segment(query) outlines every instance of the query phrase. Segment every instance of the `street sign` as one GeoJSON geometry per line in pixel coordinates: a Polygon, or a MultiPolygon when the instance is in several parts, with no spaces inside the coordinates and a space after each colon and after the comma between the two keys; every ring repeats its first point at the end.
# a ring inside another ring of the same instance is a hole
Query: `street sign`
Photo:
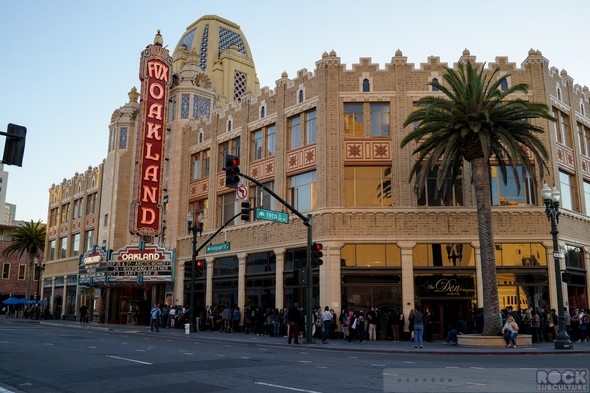
{"type": "Polygon", "coordinates": [[[236,190],[236,197],[241,200],[243,200],[247,199],[248,194],[247,189],[245,185],[239,185],[236,190]]]}
{"type": "Polygon", "coordinates": [[[223,243],[206,246],[206,253],[211,253],[215,252],[228,251],[230,248],[230,244],[229,242],[225,242],[223,243]]]}
{"type": "Polygon", "coordinates": [[[289,217],[287,213],[257,208],[256,211],[256,219],[264,220],[283,223],[288,224],[289,221],[289,217]]]}
{"type": "Polygon", "coordinates": [[[553,255],[554,258],[559,259],[564,259],[565,257],[564,253],[558,252],[554,252],[553,255]]]}

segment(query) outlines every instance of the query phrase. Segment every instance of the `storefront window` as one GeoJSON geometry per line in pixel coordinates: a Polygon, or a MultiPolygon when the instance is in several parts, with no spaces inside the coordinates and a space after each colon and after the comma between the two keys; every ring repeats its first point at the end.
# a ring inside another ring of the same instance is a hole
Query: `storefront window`
{"type": "Polygon", "coordinates": [[[262,253],[257,253],[248,255],[246,261],[246,274],[276,272],[276,258],[273,252],[264,252],[262,253]]]}
{"type": "Polygon", "coordinates": [[[214,263],[214,270],[213,275],[214,277],[223,276],[229,276],[238,274],[238,260],[236,256],[217,258],[214,263]]]}
{"type": "Polygon", "coordinates": [[[546,266],[547,264],[545,247],[540,243],[495,243],[495,250],[496,266],[546,266]]]}
{"type": "Polygon", "coordinates": [[[417,244],[413,251],[413,261],[415,267],[460,267],[475,266],[475,255],[473,247],[468,243],[434,243],[430,244],[417,244]]]}
{"type": "Polygon", "coordinates": [[[401,250],[396,244],[348,244],[341,249],[341,265],[348,267],[380,267],[401,266],[401,250]]]}
{"type": "Polygon", "coordinates": [[[532,307],[538,309],[542,307],[547,307],[549,303],[549,298],[547,280],[547,273],[544,269],[540,271],[521,273],[503,272],[500,268],[497,274],[499,304],[501,309],[511,306],[516,310],[532,307]]]}
{"type": "Polygon", "coordinates": [[[584,269],[584,253],[580,247],[569,245],[565,245],[565,257],[566,267],[571,268],[584,269]]]}

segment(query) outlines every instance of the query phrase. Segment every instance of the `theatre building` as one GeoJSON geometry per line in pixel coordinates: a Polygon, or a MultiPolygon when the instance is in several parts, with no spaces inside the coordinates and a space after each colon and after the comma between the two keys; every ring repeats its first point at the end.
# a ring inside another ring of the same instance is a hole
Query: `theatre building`
{"type": "MultiPolygon", "coordinates": [[[[81,269],[76,282],[81,301],[102,296],[117,311],[107,320],[128,323],[121,308],[141,298],[147,303],[189,304],[192,237],[187,230],[187,215],[202,224],[196,245],[207,243],[196,258],[205,262],[202,274],[195,280],[196,303],[281,308],[306,301],[305,287],[300,278],[306,263],[308,226],[266,190],[270,189],[310,221],[313,241],[323,243],[323,264],[313,270],[313,305],[328,306],[335,310],[381,308],[385,314],[403,312],[406,316],[416,303],[432,312],[434,338],[441,338],[458,317],[472,322],[475,309],[484,306],[475,200],[470,165],[466,161],[449,197],[442,199],[434,191],[436,171],[431,172],[423,195],[417,195],[408,175],[413,164],[412,145],[400,150],[400,142],[410,130],[402,125],[422,96],[442,94],[427,84],[434,80],[442,81],[447,64],[434,55],[419,65],[409,63],[401,51],[396,51],[387,65],[377,65],[366,57],[351,65],[342,64],[335,51],[323,53],[312,71],[301,69],[291,79],[285,71],[271,88],[258,86],[252,55],[239,26],[218,17],[206,16],[189,26],[173,52],[163,151],[161,193],[143,195],[152,201],[161,199],[161,210],[141,216],[131,208],[138,195],[136,157],[142,126],[139,93],[132,90],[129,102],[114,112],[110,127],[109,155],[96,171],[99,175],[100,211],[85,218],[86,229],[94,225],[97,240],[84,243],[87,259],[108,265],[110,259],[90,244],[101,246],[119,259],[129,247],[159,250],[170,260],[169,273],[162,267],[163,282],[138,281],[137,276],[118,269],[127,280],[115,293],[113,280],[86,282],[81,269]],[[239,189],[225,187],[226,155],[239,156],[241,172],[263,184],[264,188],[242,177],[239,189]],[[137,218],[157,218],[149,229],[129,231],[130,222],[141,228],[137,218]],[[255,209],[246,222],[239,215],[244,199],[255,209]]],[[[569,273],[563,289],[567,307],[588,307],[590,232],[590,93],[564,72],[551,67],[540,51],[530,50],[519,67],[504,57],[486,60],[488,69],[500,68],[500,75],[509,74],[507,84],[527,83],[530,89],[524,99],[546,103],[558,121],[534,120],[546,130],[540,137],[550,152],[546,182],[561,191],[558,250],[564,254],[560,269],[569,273]]],[[[493,221],[500,307],[557,307],[556,276],[551,231],[542,198],[540,179],[520,175],[520,194],[512,177],[505,186],[493,161],[491,171],[493,221]]],[[[59,225],[48,236],[48,243],[77,233],[72,229],[61,231],[59,225]]],[[[43,275],[54,291],[58,291],[56,281],[65,274],[43,275]]],[[[454,62],[477,61],[466,49],[454,62]]],[[[50,209],[60,209],[68,199],[51,200],[50,209]]],[[[67,259],[53,259],[56,265],[67,259]]]]}

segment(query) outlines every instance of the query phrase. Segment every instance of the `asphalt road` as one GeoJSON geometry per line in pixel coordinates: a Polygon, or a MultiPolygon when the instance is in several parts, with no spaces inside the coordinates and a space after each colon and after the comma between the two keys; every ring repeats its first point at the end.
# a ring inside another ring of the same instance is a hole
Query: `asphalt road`
{"type": "Polygon", "coordinates": [[[120,331],[81,329],[22,322],[18,323],[0,320],[0,393],[17,392],[83,392],[87,393],[132,392],[321,392],[381,392],[386,391],[409,392],[534,392],[539,371],[558,369],[586,370],[590,365],[590,353],[548,354],[523,354],[519,356],[506,356],[502,354],[452,353],[387,353],[338,350],[303,345],[281,346],[247,342],[202,340],[192,335],[171,335],[151,333],[144,329],[120,331]]]}

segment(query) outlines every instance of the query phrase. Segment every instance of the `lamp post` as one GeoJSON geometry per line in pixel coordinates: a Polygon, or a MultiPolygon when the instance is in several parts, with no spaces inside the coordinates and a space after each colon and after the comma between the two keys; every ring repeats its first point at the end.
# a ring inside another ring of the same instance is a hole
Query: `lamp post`
{"type": "Polygon", "coordinates": [[[196,268],[197,246],[197,233],[202,234],[203,226],[203,214],[199,213],[196,220],[194,220],[194,213],[190,212],[187,215],[188,230],[192,233],[192,246],[191,269],[190,298],[189,322],[191,326],[191,331],[196,332],[195,313],[195,284],[196,268]]]}
{"type": "Polygon", "coordinates": [[[559,251],[558,239],[557,236],[559,232],[557,226],[559,219],[559,214],[560,192],[555,187],[551,188],[545,183],[542,188],[542,195],[546,208],[546,214],[551,224],[551,232],[553,243],[553,250],[556,287],[557,291],[558,323],[558,335],[555,344],[555,349],[573,349],[573,345],[565,329],[565,322],[563,298],[562,282],[560,260],[564,257],[559,251]]]}

